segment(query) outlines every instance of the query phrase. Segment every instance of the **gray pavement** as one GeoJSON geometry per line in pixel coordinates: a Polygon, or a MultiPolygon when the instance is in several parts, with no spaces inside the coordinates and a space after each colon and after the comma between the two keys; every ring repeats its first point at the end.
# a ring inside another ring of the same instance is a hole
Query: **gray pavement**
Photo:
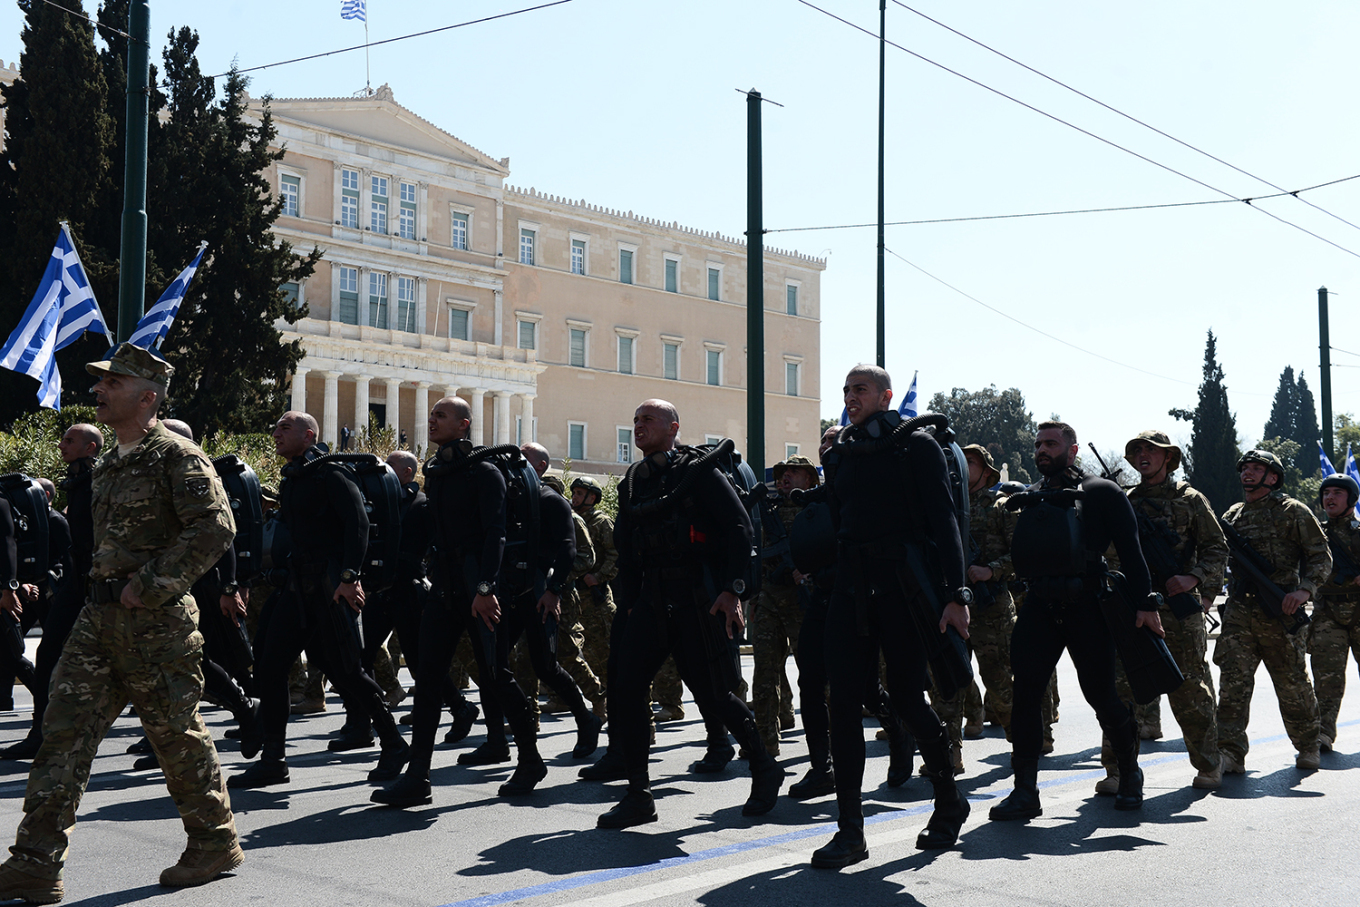
{"type": "MultiPolygon", "coordinates": [[[[866,724],[869,755],[865,794],[870,860],[838,873],[810,869],[807,858],[835,829],[832,797],[800,804],[782,797],[774,812],[756,821],[739,815],[749,783],[744,765],[734,762],[722,776],[693,776],[687,766],[702,754],[702,726],[691,703],[685,721],[660,726],[652,769],[660,822],[623,832],[596,830],[595,818],[621,796],[622,785],[578,782],[571,719],[544,715],[542,749],[551,771],[535,796],[514,802],[495,797],[510,765],[468,769],[455,765],[456,753],[481,741],[480,724],[464,744],[436,751],[433,805],[401,812],[372,806],[365,777],[377,750],[330,755],[324,744],[344,719],[336,698],[324,714],[293,719],[290,728],[291,785],[232,794],[247,861],[238,871],[198,890],[160,889],[155,878],[183,849],[183,832],[158,772],[130,772],[134,757],[123,752],[140,735],[135,719],[121,717],[100,751],[73,838],[66,876],[68,904],[411,905],[714,905],[1108,905],[1183,904],[1282,905],[1347,901],[1360,876],[1356,858],[1360,809],[1360,705],[1347,701],[1336,753],[1324,755],[1321,773],[1297,772],[1265,671],[1258,676],[1247,776],[1228,777],[1219,793],[1198,792],[1170,711],[1163,705],[1165,739],[1144,744],[1147,801],[1141,813],[1118,813],[1091,789],[1099,777],[1099,730],[1066,658],[1060,667],[1062,702],[1056,752],[1040,766],[1044,817],[1024,825],[989,823],[986,809],[1009,790],[1008,749],[998,729],[966,744],[964,785],[974,809],[956,849],[924,854],[912,846],[929,813],[929,783],[918,777],[897,791],[886,787],[887,751],[866,724]]],[[[0,836],[11,836],[20,814],[27,764],[0,762],[0,836]]],[[[0,713],[0,746],[21,738],[29,722],[27,693],[17,688],[15,713],[0,713]]],[[[783,761],[795,781],[807,767],[801,729],[783,734],[783,761]]],[[[204,715],[218,737],[231,723],[225,711],[207,708],[204,715]]],[[[218,744],[229,773],[243,766],[233,741],[218,744]]]]}

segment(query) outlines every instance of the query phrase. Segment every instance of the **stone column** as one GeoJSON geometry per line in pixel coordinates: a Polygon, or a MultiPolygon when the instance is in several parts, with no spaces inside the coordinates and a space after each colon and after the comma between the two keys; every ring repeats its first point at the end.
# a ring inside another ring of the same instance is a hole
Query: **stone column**
{"type": "Polygon", "coordinates": [[[439,399],[443,399],[445,397],[457,396],[459,388],[457,385],[450,384],[445,386],[443,394],[439,399]]]}
{"type": "MultiPolygon", "coordinates": [[[[503,318],[503,290],[497,289],[493,290],[494,297],[494,328],[493,343],[497,346],[505,345],[503,318]]],[[[518,346],[518,329],[516,325],[516,333],[511,339],[510,346],[518,346]]]]}
{"type": "Polygon", "coordinates": [[[335,452],[338,448],[338,381],[341,376],[341,372],[331,371],[324,371],[324,396],[323,411],[321,423],[322,440],[335,452]]]}
{"type": "Polygon", "coordinates": [[[533,419],[535,394],[528,393],[520,395],[521,401],[521,417],[523,429],[522,443],[527,443],[535,440],[533,429],[533,419]]]}
{"type": "Polygon", "coordinates": [[[307,399],[306,392],[306,377],[310,369],[300,365],[296,369],[292,379],[291,392],[291,410],[299,412],[305,412],[307,399]]]}
{"type": "Polygon", "coordinates": [[[429,396],[430,382],[416,381],[415,388],[414,436],[412,441],[413,449],[425,454],[429,444],[428,430],[429,396]]]}
{"type": "Polygon", "coordinates": [[[470,398],[470,405],[472,413],[470,441],[478,447],[484,444],[483,420],[485,390],[481,388],[472,388],[470,398]]]}
{"type": "Polygon", "coordinates": [[[366,374],[360,374],[356,376],[354,421],[352,428],[356,435],[368,427],[369,419],[370,387],[369,388],[370,376],[366,374]]]}
{"type": "Polygon", "coordinates": [[[400,429],[400,393],[401,379],[385,379],[387,397],[386,408],[386,426],[399,435],[400,429]]]}
{"type": "Polygon", "coordinates": [[[502,445],[511,443],[510,420],[510,391],[494,391],[494,403],[493,407],[494,415],[496,445],[502,445]]]}

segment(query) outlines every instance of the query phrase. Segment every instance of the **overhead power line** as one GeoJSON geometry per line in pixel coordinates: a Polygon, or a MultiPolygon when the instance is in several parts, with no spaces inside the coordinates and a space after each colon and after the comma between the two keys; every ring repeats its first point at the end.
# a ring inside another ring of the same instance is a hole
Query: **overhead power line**
{"type": "Polygon", "coordinates": [[[50,0],[43,0],[44,3],[70,15],[88,22],[97,28],[119,35],[131,41],[141,44],[146,44],[124,31],[102,23],[78,11],[70,9],[50,0]]]}

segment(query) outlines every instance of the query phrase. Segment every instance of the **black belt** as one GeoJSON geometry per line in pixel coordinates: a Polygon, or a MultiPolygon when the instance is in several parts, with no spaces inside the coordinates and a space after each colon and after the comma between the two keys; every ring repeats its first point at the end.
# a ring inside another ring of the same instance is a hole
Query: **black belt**
{"type": "Polygon", "coordinates": [[[122,592],[129,582],[124,579],[90,579],[89,594],[92,601],[97,604],[115,603],[121,601],[122,592]]]}

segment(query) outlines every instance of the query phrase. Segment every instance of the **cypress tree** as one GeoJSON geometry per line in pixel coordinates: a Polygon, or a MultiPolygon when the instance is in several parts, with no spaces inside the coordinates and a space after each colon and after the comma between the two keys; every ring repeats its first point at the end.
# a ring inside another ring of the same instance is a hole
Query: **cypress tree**
{"type": "Polygon", "coordinates": [[[1262,439],[1293,439],[1297,404],[1296,396],[1297,392],[1292,366],[1286,366],[1281,374],[1269,417],[1264,427],[1262,435],[1262,439]]]}
{"type": "Polygon", "coordinates": [[[1304,477],[1311,477],[1319,470],[1320,464],[1317,455],[1321,436],[1315,401],[1311,390],[1308,386],[1301,371],[1297,380],[1295,398],[1296,402],[1294,432],[1290,438],[1299,444],[1299,451],[1294,463],[1304,477]]]}
{"type": "Polygon", "coordinates": [[[1240,454],[1234,415],[1229,408],[1223,370],[1216,357],[1216,337],[1209,330],[1197,408],[1192,412],[1174,409],[1169,412],[1171,416],[1193,422],[1190,459],[1192,467],[1189,478],[1193,485],[1207,496],[1216,512],[1221,513],[1240,499],[1240,487],[1236,471],[1236,463],[1240,454]]]}

